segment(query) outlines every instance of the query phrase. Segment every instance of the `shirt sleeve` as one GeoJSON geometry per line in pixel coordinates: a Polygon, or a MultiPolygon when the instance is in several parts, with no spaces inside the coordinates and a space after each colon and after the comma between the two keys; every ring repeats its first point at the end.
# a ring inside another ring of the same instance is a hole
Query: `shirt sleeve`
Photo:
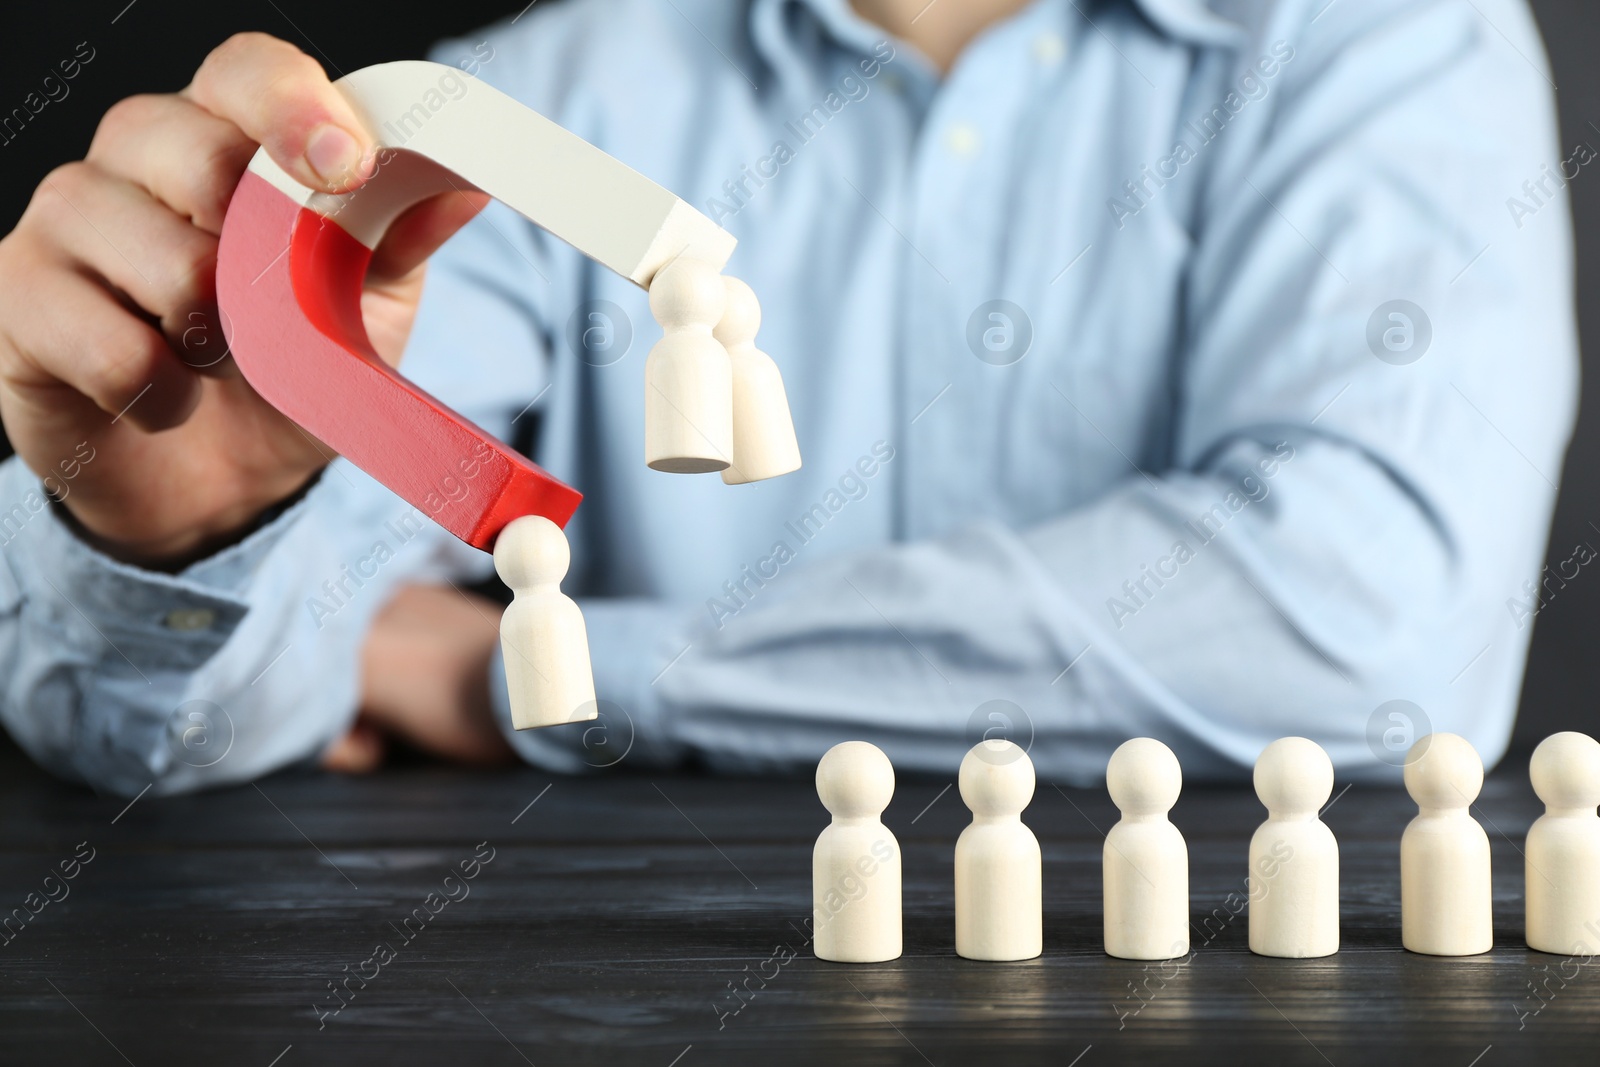
{"type": "MultiPolygon", "coordinates": [[[[48,501],[37,478],[15,457],[0,468],[0,722],[35,760],[60,775],[123,794],[178,792],[252,779],[317,754],[348,727],[359,707],[362,646],[374,615],[404,582],[476,582],[492,573],[492,558],[465,545],[345,460],[334,461],[301,500],[238,544],[175,575],[120,564],[82,542],[48,501]]],[[[524,294],[536,291],[538,248],[500,205],[492,205],[435,254],[403,369],[418,385],[451,399],[460,412],[502,438],[541,391],[544,343],[524,294]],[[468,345],[457,325],[463,316],[476,324],[468,345]]]]}
{"type": "Polygon", "coordinates": [[[1397,24],[1365,4],[1329,8],[1285,74],[1273,119],[1252,144],[1233,144],[1205,179],[1175,378],[1174,462],[1162,472],[1133,470],[1115,490],[1077,510],[1024,530],[978,521],[946,537],[800,564],[730,617],[710,623],[702,606],[635,601],[584,602],[605,723],[512,736],[528,758],[565,770],[607,765],[625,745],[635,764],[693,762],[740,773],[803,769],[844,736],[875,741],[904,769],[949,773],[967,745],[999,731],[1028,747],[1041,776],[1087,782],[1099,778],[1114,745],[1144,733],[1169,740],[1192,778],[1240,777],[1270,740],[1293,733],[1319,740],[1344,776],[1395,775],[1409,741],[1431,729],[1464,734],[1491,765],[1508,745],[1527,644],[1529,580],[1537,579],[1577,392],[1569,218],[1559,182],[1529,196],[1523,183],[1559,158],[1550,89],[1536,32],[1521,6],[1494,5],[1495,30],[1463,5],[1436,5],[1397,24]]]}

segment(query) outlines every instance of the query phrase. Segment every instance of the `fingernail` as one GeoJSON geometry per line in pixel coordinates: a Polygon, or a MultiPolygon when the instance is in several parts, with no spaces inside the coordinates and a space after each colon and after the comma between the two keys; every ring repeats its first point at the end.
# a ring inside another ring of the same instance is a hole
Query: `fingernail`
{"type": "Polygon", "coordinates": [[[323,181],[334,187],[341,187],[354,181],[360,174],[361,150],[355,138],[341,127],[324,123],[313,130],[307,142],[305,157],[310,166],[323,181]]]}

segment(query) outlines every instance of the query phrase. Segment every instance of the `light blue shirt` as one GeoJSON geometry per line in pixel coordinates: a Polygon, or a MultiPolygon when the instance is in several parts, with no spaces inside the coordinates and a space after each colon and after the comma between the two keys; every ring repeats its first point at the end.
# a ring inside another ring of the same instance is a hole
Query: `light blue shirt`
{"type": "MultiPolygon", "coordinates": [[[[752,486],[649,471],[642,461],[643,358],[659,335],[642,292],[496,205],[437,253],[403,370],[455,408],[507,439],[537,424],[536,459],[587,495],[571,527],[571,592],[586,616],[603,722],[510,735],[527,759],[555,770],[696,763],[726,772],[803,771],[840,739],[873,740],[904,770],[951,775],[970,743],[1007,725],[1046,778],[1091,782],[1122,739],[1151,734],[1173,745],[1191,778],[1237,777],[1279,735],[1316,738],[1344,775],[1392,773],[1397,745],[1425,727],[1462,733],[1494,762],[1512,726],[1553,498],[1574,414],[1577,370],[1566,175],[1574,150],[1557,144],[1548,73],[1530,14],[1518,0],[1039,1],[975,39],[946,77],[836,0],[591,0],[541,4],[508,23],[436,50],[661,182],[725,225],[740,241],[730,266],[763,300],[762,346],[782,367],[806,464],[800,472],[752,486]]],[[[0,482],[0,642],[5,726],[35,758],[58,772],[126,793],[244,780],[316,754],[348,726],[357,708],[359,651],[372,617],[400,582],[482,579],[491,561],[441,532],[348,464],[335,463],[302,501],[242,543],[173,577],[115,564],[74,539],[15,460],[0,482]]]]}

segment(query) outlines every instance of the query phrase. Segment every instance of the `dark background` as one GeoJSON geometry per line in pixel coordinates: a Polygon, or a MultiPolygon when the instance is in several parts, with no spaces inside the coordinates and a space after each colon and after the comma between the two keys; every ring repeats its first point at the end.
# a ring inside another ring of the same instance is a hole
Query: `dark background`
{"type": "MultiPolygon", "coordinates": [[[[169,0],[100,0],[44,5],[35,0],[8,18],[5,62],[0,64],[0,112],[9,112],[85,40],[95,49],[95,57],[70,84],[70,95],[45,107],[14,141],[0,146],[0,232],[9,231],[42,177],[55,165],[84,155],[100,115],[115,101],[131,93],[181,89],[207,52],[234,31],[259,30],[290,40],[321,60],[334,76],[380,61],[420,56],[435,39],[463,33],[521,9],[518,0],[456,0],[446,5],[407,0],[320,2],[308,0],[235,0],[226,4],[182,4],[169,0]]],[[[1600,258],[1600,181],[1586,167],[1569,187],[1578,241],[1578,310],[1585,351],[1582,407],[1577,431],[1567,457],[1552,538],[1551,560],[1566,559],[1580,540],[1600,545],[1600,509],[1594,506],[1600,481],[1600,258]]],[[[1524,748],[1557,729],[1595,730],[1588,700],[1600,680],[1600,657],[1592,645],[1600,627],[1600,582],[1580,577],[1548,599],[1537,620],[1516,735],[1524,748]]],[[[1558,88],[1563,152],[1580,142],[1600,146],[1600,6],[1592,0],[1533,0],[1558,88]]]]}

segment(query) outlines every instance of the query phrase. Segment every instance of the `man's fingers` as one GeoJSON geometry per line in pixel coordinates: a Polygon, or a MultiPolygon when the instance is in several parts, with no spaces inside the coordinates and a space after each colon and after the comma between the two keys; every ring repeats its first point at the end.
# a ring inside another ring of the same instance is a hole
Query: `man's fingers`
{"type": "Polygon", "coordinates": [[[324,769],[343,774],[369,774],[380,768],[384,760],[387,747],[386,738],[377,728],[364,720],[358,719],[344,736],[334,741],[323,753],[321,762],[324,769]]]}
{"type": "Polygon", "coordinates": [[[217,238],[189,223],[134,182],[108,173],[91,163],[73,163],[60,167],[44,180],[29,207],[29,220],[50,235],[54,247],[73,269],[105,281],[159,323],[171,349],[181,361],[195,369],[219,368],[228,350],[218,322],[215,293],[217,238]]]}
{"type": "Polygon", "coordinates": [[[214,304],[217,238],[189,224],[133,182],[112,176],[90,163],[73,163],[59,168],[44,180],[29,207],[29,214],[71,263],[84,265],[91,274],[104,278],[153,317],[160,319],[171,336],[183,328],[183,319],[190,311],[214,304]]]}
{"type": "Polygon", "coordinates": [[[371,173],[373,144],[348,103],[332,85],[319,63],[289,44],[261,33],[236,34],[208,55],[183,95],[219,118],[233,123],[255,142],[265,147],[276,163],[308,187],[329,192],[341,192],[360,184],[371,173]]]}
{"type": "Polygon", "coordinates": [[[377,284],[403,277],[422,263],[452,235],[475,216],[492,198],[481,192],[452,191],[434,196],[415,205],[403,213],[391,224],[373,255],[368,272],[369,282],[377,284]]]}
{"type": "Polygon", "coordinates": [[[172,95],[141,95],[127,98],[112,107],[99,125],[87,157],[88,162],[144,188],[178,215],[211,234],[219,234],[230,198],[257,145],[234,124],[217,117],[183,96],[172,95]]]}
{"type": "Polygon", "coordinates": [[[52,264],[11,286],[0,306],[14,351],[8,355],[14,364],[3,369],[13,388],[23,395],[41,396],[62,384],[87,397],[112,420],[124,419],[147,430],[158,430],[181,424],[199,403],[201,380],[174,356],[162,334],[119,304],[102,285],[66,268],[52,264]],[[51,307],[52,315],[18,314],[13,300],[34,308],[51,307]]]}

